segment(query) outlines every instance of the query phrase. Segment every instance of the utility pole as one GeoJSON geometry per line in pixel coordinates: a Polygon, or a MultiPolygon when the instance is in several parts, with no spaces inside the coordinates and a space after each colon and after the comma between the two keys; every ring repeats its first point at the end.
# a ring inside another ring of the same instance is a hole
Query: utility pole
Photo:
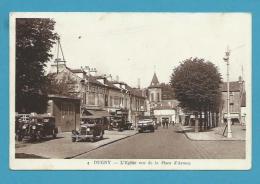
{"type": "Polygon", "coordinates": [[[229,63],[230,65],[229,61],[230,51],[228,47],[227,50],[225,53],[225,55],[223,59],[227,64],[227,130],[228,128],[227,132],[228,130],[227,134],[227,138],[232,138],[231,122],[230,111],[230,91],[229,76],[229,63]]]}
{"type": "Polygon", "coordinates": [[[55,61],[57,65],[57,75],[59,72],[59,63],[61,63],[61,62],[65,64],[66,61],[65,60],[64,54],[62,48],[60,41],[60,38],[58,38],[57,41],[57,56],[55,60],[55,61]],[[63,59],[62,61],[59,57],[59,50],[61,50],[62,58],[63,59]]]}

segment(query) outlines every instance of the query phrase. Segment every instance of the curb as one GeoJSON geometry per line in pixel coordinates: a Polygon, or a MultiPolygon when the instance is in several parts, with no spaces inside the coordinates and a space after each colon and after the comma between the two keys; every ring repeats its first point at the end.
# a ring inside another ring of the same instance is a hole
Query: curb
{"type": "Polygon", "coordinates": [[[134,136],[138,134],[138,132],[135,133],[131,135],[125,136],[127,137],[121,137],[123,138],[117,139],[112,141],[101,145],[97,147],[82,153],[77,154],[73,156],[63,158],[66,159],[71,159],[84,154],[91,152],[105,146],[116,142],[130,137],[134,136]]]}
{"type": "Polygon", "coordinates": [[[185,137],[190,140],[193,141],[241,141],[245,142],[246,140],[231,139],[225,139],[221,140],[215,139],[211,140],[205,139],[207,140],[203,139],[193,139],[189,137],[185,131],[185,129],[184,131],[181,127],[180,130],[183,134],[184,132],[185,137]]]}

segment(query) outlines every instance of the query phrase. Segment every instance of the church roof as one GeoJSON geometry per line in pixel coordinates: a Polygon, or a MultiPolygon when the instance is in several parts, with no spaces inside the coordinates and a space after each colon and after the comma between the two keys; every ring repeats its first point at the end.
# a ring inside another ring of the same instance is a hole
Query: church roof
{"type": "Polygon", "coordinates": [[[160,84],[157,77],[156,73],[154,73],[152,80],[149,87],[160,87],[160,84]]]}

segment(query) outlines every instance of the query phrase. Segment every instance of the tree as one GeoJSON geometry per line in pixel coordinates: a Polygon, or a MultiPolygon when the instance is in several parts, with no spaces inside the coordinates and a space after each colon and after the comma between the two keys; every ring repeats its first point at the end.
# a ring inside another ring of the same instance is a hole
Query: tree
{"type": "Polygon", "coordinates": [[[48,81],[47,85],[46,86],[46,90],[48,94],[62,95],[65,96],[77,97],[78,93],[75,92],[75,85],[77,84],[76,80],[75,80],[68,76],[57,76],[57,74],[55,73],[51,73],[47,75],[48,81]]]}
{"type": "Polygon", "coordinates": [[[209,62],[205,62],[204,59],[190,58],[182,62],[179,66],[175,68],[172,74],[170,82],[171,85],[174,89],[176,98],[180,102],[180,106],[185,109],[189,111],[194,112],[195,118],[195,131],[198,131],[198,115],[204,113],[205,116],[207,111],[213,111],[217,112],[219,108],[220,104],[221,90],[220,92],[221,76],[217,68],[213,63],[209,62]]]}
{"type": "Polygon", "coordinates": [[[52,54],[50,52],[53,45],[58,37],[54,31],[55,21],[51,19],[45,18],[17,18],[16,21],[16,88],[15,92],[16,96],[16,112],[21,112],[25,113],[32,112],[44,112],[46,108],[47,101],[47,97],[45,88],[47,79],[45,75],[44,67],[45,67],[47,62],[52,58],[52,54]]]}

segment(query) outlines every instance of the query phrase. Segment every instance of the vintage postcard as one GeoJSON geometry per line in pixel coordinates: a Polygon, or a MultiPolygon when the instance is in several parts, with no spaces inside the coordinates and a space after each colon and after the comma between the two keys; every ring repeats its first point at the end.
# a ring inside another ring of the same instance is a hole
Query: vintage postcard
{"type": "Polygon", "coordinates": [[[247,13],[127,13],[103,12],[60,13],[12,12],[10,18],[10,168],[16,170],[197,170],[247,170],[251,168],[252,132],[252,94],[251,90],[252,62],[252,30],[251,15],[247,13]]]}

